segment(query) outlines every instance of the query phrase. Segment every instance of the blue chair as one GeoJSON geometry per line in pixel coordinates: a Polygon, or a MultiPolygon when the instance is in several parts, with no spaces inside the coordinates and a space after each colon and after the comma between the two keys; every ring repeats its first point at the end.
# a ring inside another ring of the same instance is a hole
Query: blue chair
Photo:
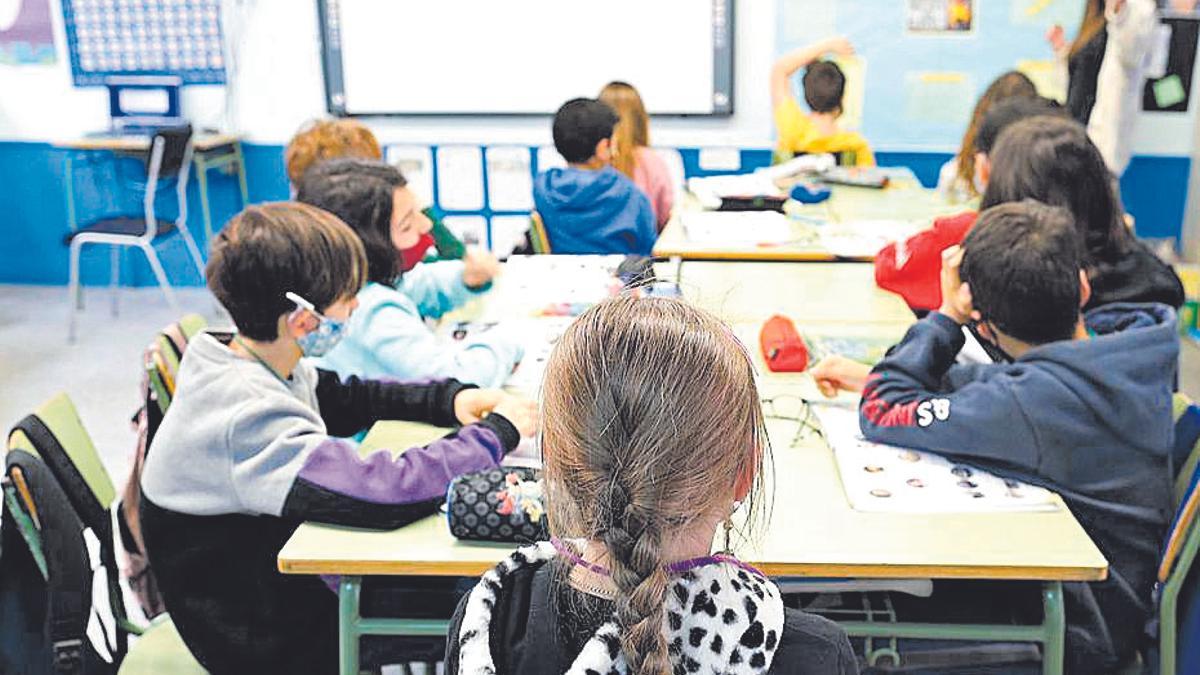
{"type": "Polygon", "coordinates": [[[1200,547],[1200,529],[1197,518],[1200,507],[1200,409],[1181,395],[1176,397],[1175,458],[1182,461],[1183,470],[1177,480],[1175,494],[1177,507],[1160,562],[1156,592],[1158,607],[1158,645],[1160,661],[1160,675],[1200,672],[1200,584],[1189,578],[1200,547]]]}

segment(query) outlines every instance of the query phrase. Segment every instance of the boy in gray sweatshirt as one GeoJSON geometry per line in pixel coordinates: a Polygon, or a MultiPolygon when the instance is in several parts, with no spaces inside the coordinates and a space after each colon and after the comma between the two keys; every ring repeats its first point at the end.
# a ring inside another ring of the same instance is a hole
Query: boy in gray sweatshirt
{"type": "Polygon", "coordinates": [[[337,599],[317,577],[283,576],[276,570],[276,554],[301,522],[312,521],[364,527],[395,528],[435,511],[455,475],[493,466],[536,425],[532,403],[492,390],[478,390],[450,379],[416,384],[340,378],[300,360],[302,356],[319,356],[337,343],[366,277],[366,257],[359,238],[339,219],[319,209],[292,202],[250,207],[232,219],[215,240],[206,273],[208,285],[234,319],[236,335],[201,334],[193,340],[182,360],[174,399],[147,455],[141,483],[143,498],[141,518],[147,552],[176,627],[196,658],[211,672],[332,672],[336,669],[337,599]],[[386,449],[361,459],[354,444],[337,437],[355,434],[381,419],[414,420],[443,426],[466,425],[424,448],[412,448],[395,459],[386,449]]]}

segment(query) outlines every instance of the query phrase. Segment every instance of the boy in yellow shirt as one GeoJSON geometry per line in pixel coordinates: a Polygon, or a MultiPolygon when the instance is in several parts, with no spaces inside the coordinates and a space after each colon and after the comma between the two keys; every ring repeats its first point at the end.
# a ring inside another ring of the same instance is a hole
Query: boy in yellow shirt
{"type": "Polygon", "coordinates": [[[845,87],[845,76],[835,62],[820,60],[825,54],[850,55],[855,52],[849,41],[842,37],[834,37],[792,51],[779,58],[772,67],[770,80],[773,111],[778,136],[777,155],[784,159],[800,153],[831,153],[839,156],[839,165],[875,166],[875,159],[867,140],[857,133],[840,131],[836,120],[842,113],[842,103],[845,87]],[[802,80],[805,100],[811,112],[806,114],[801,108],[790,87],[790,77],[802,67],[807,67],[802,80]]]}

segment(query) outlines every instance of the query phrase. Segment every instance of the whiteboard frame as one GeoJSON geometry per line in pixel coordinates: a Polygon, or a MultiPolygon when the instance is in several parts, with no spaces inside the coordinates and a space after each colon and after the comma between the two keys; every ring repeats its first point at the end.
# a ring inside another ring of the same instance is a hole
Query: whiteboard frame
{"type": "MultiPolygon", "coordinates": [[[[334,116],[360,118],[434,117],[461,118],[487,117],[492,118],[545,118],[553,116],[554,111],[448,111],[444,112],[422,111],[399,111],[360,113],[347,111],[345,98],[340,33],[338,19],[330,20],[340,0],[317,0],[323,79],[327,112],[334,116]]],[[[736,62],[735,39],[735,0],[711,0],[713,4],[713,111],[705,113],[661,111],[651,113],[651,117],[694,118],[714,118],[731,117],[735,112],[735,69],[736,62]]]]}

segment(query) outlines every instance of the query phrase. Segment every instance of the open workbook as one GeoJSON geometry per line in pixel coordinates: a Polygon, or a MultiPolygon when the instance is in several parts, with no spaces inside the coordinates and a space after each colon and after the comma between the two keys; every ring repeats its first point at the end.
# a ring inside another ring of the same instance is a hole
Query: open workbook
{"type": "Polygon", "coordinates": [[[814,403],[813,411],[834,454],[845,492],[852,508],[859,511],[921,513],[972,513],[1057,510],[1060,502],[1053,494],[1043,488],[1000,477],[973,466],[955,462],[937,454],[870,442],[863,437],[860,431],[857,407],[840,403],[814,403]]]}

